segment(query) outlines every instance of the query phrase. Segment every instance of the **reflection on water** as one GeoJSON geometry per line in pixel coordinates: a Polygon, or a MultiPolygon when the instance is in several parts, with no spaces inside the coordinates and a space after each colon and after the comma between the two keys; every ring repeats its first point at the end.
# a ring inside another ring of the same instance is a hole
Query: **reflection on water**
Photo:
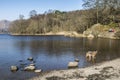
{"type": "Polygon", "coordinates": [[[62,36],[16,36],[4,35],[0,35],[0,64],[0,78],[1,76],[4,80],[25,79],[35,76],[37,75],[32,72],[27,72],[19,71],[15,73],[11,73],[9,70],[9,68],[11,65],[15,65],[20,66],[19,64],[19,60],[23,60],[24,62],[28,63],[26,59],[31,56],[34,57],[36,63],[35,63],[38,69],[43,69],[41,70],[46,71],[58,69],[67,69],[67,65],[69,61],[74,61],[75,58],[77,58],[80,60],[79,65],[79,67],[84,67],[94,65],[90,62],[87,62],[85,57],[85,53],[88,51],[94,50],[98,50],[98,53],[96,61],[97,63],[100,62],[117,58],[120,56],[120,49],[119,51],[120,46],[120,42],[119,40],[101,39],[95,39],[79,38],[70,38],[62,36]]]}

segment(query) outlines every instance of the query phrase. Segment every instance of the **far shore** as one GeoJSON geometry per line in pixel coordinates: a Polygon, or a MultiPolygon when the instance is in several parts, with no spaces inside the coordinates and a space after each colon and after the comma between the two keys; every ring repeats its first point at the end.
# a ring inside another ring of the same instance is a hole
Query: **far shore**
{"type": "Polygon", "coordinates": [[[76,69],[61,70],[57,70],[48,72],[44,72],[39,75],[39,76],[29,79],[30,80],[120,80],[120,58],[110,61],[108,61],[101,63],[99,63],[89,67],[76,69]]]}
{"type": "MultiPolygon", "coordinates": [[[[50,32],[42,34],[24,34],[14,33],[10,33],[10,35],[17,36],[60,36],[73,37],[77,38],[86,37],[91,39],[95,37],[95,36],[91,34],[87,35],[83,34],[84,33],[79,33],[75,31],[62,31],[60,32],[50,32]]],[[[120,39],[120,38],[113,36],[115,33],[112,33],[106,32],[106,34],[102,35],[98,35],[98,38],[102,38],[115,39],[120,39]],[[105,35],[106,35],[106,36],[105,37],[105,35]]]]}
{"type": "Polygon", "coordinates": [[[53,36],[51,35],[61,36],[74,37],[88,37],[81,33],[82,34],[80,34],[74,31],[62,31],[60,32],[50,32],[43,34],[22,34],[16,33],[12,33],[9,35],[20,36],[29,36],[27,35],[36,36],[53,36]]]}

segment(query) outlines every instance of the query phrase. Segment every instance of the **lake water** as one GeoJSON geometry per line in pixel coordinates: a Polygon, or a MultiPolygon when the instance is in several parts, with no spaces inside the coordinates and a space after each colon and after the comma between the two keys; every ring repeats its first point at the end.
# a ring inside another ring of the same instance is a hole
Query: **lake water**
{"type": "Polygon", "coordinates": [[[78,38],[72,38],[61,36],[16,36],[4,35],[0,35],[0,78],[1,78],[0,80],[25,80],[38,75],[33,72],[28,72],[22,71],[22,66],[19,64],[24,63],[27,65],[31,63],[31,62],[27,60],[27,58],[32,56],[34,59],[37,69],[41,69],[44,71],[57,70],[64,69],[68,69],[67,66],[68,62],[73,61],[74,61],[75,58],[78,58],[80,60],[79,65],[80,68],[90,66],[94,64],[90,62],[87,62],[85,57],[85,53],[90,50],[98,50],[98,54],[96,59],[96,63],[114,59],[120,57],[120,40],[102,39],[100,38],[96,39],[78,38]],[[20,69],[19,71],[15,72],[14,73],[10,71],[10,66],[12,65],[17,65],[20,69]]]}

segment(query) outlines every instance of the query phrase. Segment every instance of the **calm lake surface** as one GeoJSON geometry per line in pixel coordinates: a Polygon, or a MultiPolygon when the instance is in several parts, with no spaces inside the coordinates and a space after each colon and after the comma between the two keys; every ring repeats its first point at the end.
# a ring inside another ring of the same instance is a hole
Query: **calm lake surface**
{"type": "Polygon", "coordinates": [[[67,66],[68,62],[73,61],[74,61],[75,58],[78,58],[80,60],[79,65],[80,69],[81,67],[85,67],[93,65],[93,63],[89,62],[87,62],[85,57],[85,53],[90,50],[98,50],[98,54],[97,56],[96,63],[114,59],[120,57],[120,40],[102,39],[100,38],[96,39],[78,38],[72,38],[61,36],[16,36],[4,35],[0,35],[0,80],[25,80],[38,75],[33,72],[28,72],[22,71],[22,65],[20,64],[24,63],[25,65],[25,66],[31,63],[31,62],[27,60],[27,58],[32,56],[34,59],[37,69],[41,69],[44,71],[56,70],[63,69],[68,69],[67,66]],[[10,66],[12,65],[17,65],[20,69],[19,71],[15,72],[14,73],[10,71],[10,66]]]}

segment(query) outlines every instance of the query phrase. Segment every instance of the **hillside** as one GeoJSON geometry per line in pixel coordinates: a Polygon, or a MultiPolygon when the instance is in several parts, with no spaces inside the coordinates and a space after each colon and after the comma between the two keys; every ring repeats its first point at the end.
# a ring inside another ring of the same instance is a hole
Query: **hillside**
{"type": "Polygon", "coordinates": [[[13,22],[11,26],[13,27],[10,28],[10,32],[12,33],[25,34],[42,34],[50,32],[55,32],[68,31],[72,31],[83,32],[85,28],[86,24],[87,26],[86,22],[85,22],[81,19],[84,18],[80,15],[84,15],[83,14],[82,10],[81,10],[66,12],[61,11],[57,10],[54,10],[50,12],[49,10],[47,13],[41,14],[35,14],[32,16],[30,16],[30,18],[26,20],[24,19],[20,19],[13,22]]]}
{"type": "MultiPolygon", "coordinates": [[[[68,12],[56,10],[49,10],[44,12],[46,13],[41,14],[37,14],[37,11],[34,10],[30,11],[29,16],[30,14],[30,18],[26,20],[23,17],[24,15],[19,16],[19,20],[14,21],[11,26],[10,31],[11,33],[26,34],[33,34],[31,35],[38,34],[43,34],[51,32],[71,31],[75,31],[81,33],[82,33],[87,29],[96,24],[101,23],[99,24],[104,25],[112,27],[119,28],[120,26],[120,3],[119,5],[120,1],[118,0],[113,1],[109,0],[85,0],[83,4],[83,5],[85,8],[83,10],[69,11],[68,12]]],[[[104,26],[103,27],[104,29],[104,26]]]]}

